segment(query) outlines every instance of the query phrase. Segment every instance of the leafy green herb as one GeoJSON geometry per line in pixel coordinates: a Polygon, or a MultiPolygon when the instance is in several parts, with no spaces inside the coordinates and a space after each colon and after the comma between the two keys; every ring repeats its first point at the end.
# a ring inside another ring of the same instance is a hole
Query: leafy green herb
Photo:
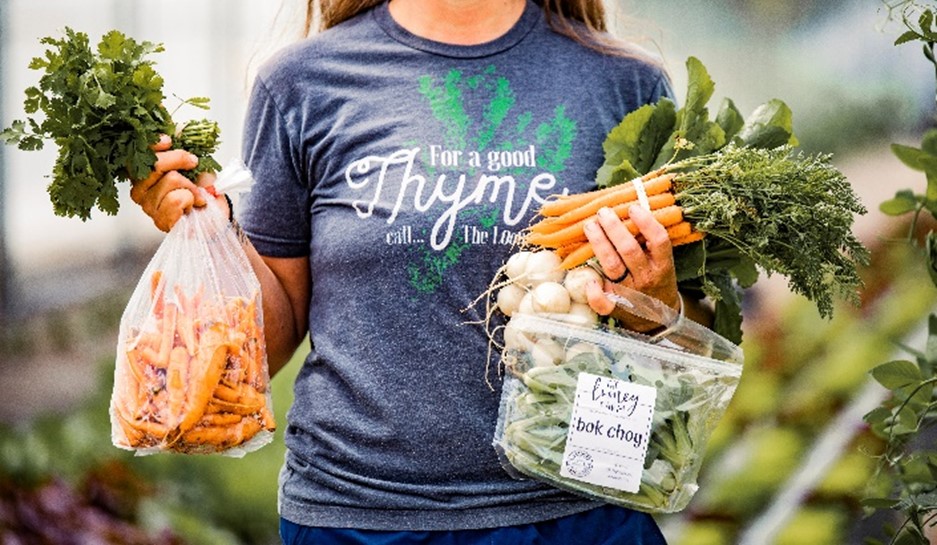
{"type": "Polygon", "coordinates": [[[598,187],[617,185],[661,168],[678,174],[674,182],[677,202],[695,228],[707,234],[702,241],[674,248],[680,289],[709,296],[716,304],[714,330],[734,342],[741,342],[741,290],[752,286],[762,270],[787,276],[792,290],[816,302],[821,315],[830,317],[835,295],[856,301],[860,282],[857,266],[867,263],[868,253],[851,232],[854,216],[866,212],[842,174],[832,166],[828,155],[807,156],[793,151],[798,142],[793,133],[793,114],[781,100],[772,100],[756,108],[746,120],[730,99],[724,99],[714,120],[707,107],[716,87],[702,63],[692,56],[687,60],[688,86],[686,104],[679,110],[666,98],[630,113],[604,140],[605,162],[596,175],[598,187]]]}
{"type": "MultiPolygon", "coordinates": [[[[39,42],[48,46],[44,56],[33,58],[28,68],[43,72],[37,85],[25,89],[24,110],[29,117],[14,122],[0,133],[0,140],[28,151],[41,149],[47,139],[59,148],[48,190],[56,215],[88,219],[94,207],[108,214],[115,214],[119,207],[116,181],[145,178],[152,170],[157,157],[150,147],[157,142],[161,134],[174,135],[172,146],[190,151],[200,157],[199,167],[183,173],[193,180],[200,172],[218,170],[220,166],[211,156],[219,144],[219,130],[216,123],[206,120],[189,122],[178,130],[168,110],[164,107],[163,80],[147,57],[164,50],[162,45],[136,41],[115,30],[104,35],[93,51],[86,34],[66,27],[63,38],[44,37],[39,42]]],[[[196,97],[182,102],[199,108],[208,109],[208,98],[196,97]]]]}

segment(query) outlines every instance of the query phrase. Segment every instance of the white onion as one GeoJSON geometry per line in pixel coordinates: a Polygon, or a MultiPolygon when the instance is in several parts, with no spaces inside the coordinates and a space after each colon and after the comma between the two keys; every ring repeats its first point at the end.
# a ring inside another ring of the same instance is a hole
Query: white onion
{"type": "Polygon", "coordinates": [[[521,251],[510,256],[505,266],[505,273],[508,278],[513,281],[517,281],[519,279],[525,274],[528,258],[533,254],[528,251],[521,251]]]}
{"type": "Polygon", "coordinates": [[[518,309],[522,300],[527,293],[523,288],[514,284],[510,284],[500,289],[497,296],[497,307],[502,313],[509,317],[518,309]]]}
{"type": "Polygon", "coordinates": [[[575,323],[582,323],[582,325],[593,325],[598,322],[598,314],[587,304],[573,302],[567,314],[574,319],[575,323]]]}
{"type": "Polygon", "coordinates": [[[536,285],[543,282],[554,282],[559,283],[563,281],[566,271],[561,268],[562,260],[557,254],[550,250],[542,250],[533,253],[527,258],[525,270],[527,282],[532,285],[536,285]]]}
{"type": "Polygon", "coordinates": [[[538,313],[549,313],[564,314],[569,312],[571,304],[569,293],[563,285],[556,282],[545,282],[536,286],[531,293],[533,310],[538,313]]]}
{"type": "Polygon", "coordinates": [[[563,283],[569,293],[572,300],[578,303],[588,303],[586,287],[593,281],[597,281],[601,283],[602,279],[598,272],[588,266],[582,266],[569,271],[566,276],[563,283]]]}

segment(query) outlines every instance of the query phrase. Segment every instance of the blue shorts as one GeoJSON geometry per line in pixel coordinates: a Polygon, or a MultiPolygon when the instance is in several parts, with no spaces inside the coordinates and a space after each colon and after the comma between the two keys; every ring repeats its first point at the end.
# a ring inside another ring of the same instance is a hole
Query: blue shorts
{"type": "Polygon", "coordinates": [[[336,528],[314,528],[298,525],[280,518],[280,533],[283,545],[534,545],[547,544],[568,545],[667,545],[656,523],[650,515],[610,505],[606,505],[589,511],[543,522],[499,528],[451,531],[379,531],[336,528]]]}

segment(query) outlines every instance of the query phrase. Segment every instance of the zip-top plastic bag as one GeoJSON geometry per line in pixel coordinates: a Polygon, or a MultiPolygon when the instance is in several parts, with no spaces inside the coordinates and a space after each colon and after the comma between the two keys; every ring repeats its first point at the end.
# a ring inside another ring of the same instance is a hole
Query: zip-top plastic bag
{"type": "Polygon", "coordinates": [[[731,399],[741,375],[743,355],[739,347],[655,299],[620,285],[609,295],[623,311],[666,326],[654,336],[586,321],[571,315],[514,313],[505,327],[502,360],[506,370],[494,443],[506,470],[517,478],[529,477],[595,499],[650,513],[673,513],[684,508],[698,489],[697,479],[708,439],[731,399]]]}
{"type": "MultiPolygon", "coordinates": [[[[142,454],[164,451],[239,456],[271,442],[275,430],[264,336],[260,284],[249,263],[237,229],[206,191],[207,205],[183,215],[165,237],[144,272],[125,309],[120,322],[114,382],[110,407],[113,445],[142,454]]],[[[247,189],[254,182],[247,168],[237,160],[220,172],[214,186],[218,191],[236,193],[247,189]]]]}

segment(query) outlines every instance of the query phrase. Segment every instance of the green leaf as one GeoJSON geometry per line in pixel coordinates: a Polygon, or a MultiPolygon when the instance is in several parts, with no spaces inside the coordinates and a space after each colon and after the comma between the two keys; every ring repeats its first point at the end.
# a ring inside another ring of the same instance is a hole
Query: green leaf
{"type": "Polygon", "coordinates": [[[716,118],[716,123],[722,128],[727,141],[732,140],[741,130],[745,123],[745,119],[732,100],[725,97],[716,118]]]}
{"type": "Polygon", "coordinates": [[[739,259],[738,263],[729,270],[737,280],[741,288],[750,288],[755,284],[760,276],[760,274],[754,261],[748,257],[744,257],[739,259]]]}
{"type": "Polygon", "coordinates": [[[891,498],[871,497],[861,499],[861,504],[866,507],[878,510],[890,510],[895,508],[900,504],[900,500],[891,498]]]}
{"type": "Polygon", "coordinates": [[[889,390],[893,390],[921,382],[922,378],[920,370],[918,366],[912,362],[904,360],[895,360],[878,366],[872,369],[871,374],[876,381],[889,390]]]}
{"type": "Polygon", "coordinates": [[[916,32],[912,30],[908,30],[902,34],[895,40],[894,45],[896,46],[912,41],[913,41],[923,37],[916,32]]]}
{"type": "Polygon", "coordinates": [[[631,180],[643,174],[633,167],[630,161],[625,160],[618,165],[604,165],[597,171],[596,182],[599,188],[617,185],[631,180]]]}
{"type": "Polygon", "coordinates": [[[97,48],[100,55],[106,59],[117,60],[122,58],[125,47],[128,43],[126,36],[122,33],[116,30],[112,30],[103,36],[97,48]]]}
{"type": "Polygon", "coordinates": [[[112,106],[117,102],[116,98],[112,94],[102,91],[98,93],[96,98],[94,102],[94,106],[101,109],[106,109],[112,106]]]}
{"type": "Polygon", "coordinates": [[[919,18],[919,25],[922,31],[927,31],[931,29],[934,18],[933,12],[929,9],[925,9],[921,14],[919,18]]]}
{"type": "Polygon", "coordinates": [[[932,156],[937,156],[937,129],[930,129],[923,135],[921,150],[932,156]]]}
{"type": "Polygon", "coordinates": [[[678,282],[683,282],[692,279],[696,279],[705,272],[706,258],[705,240],[701,242],[687,245],[682,245],[673,249],[676,272],[678,282]]]}
{"type": "Polygon", "coordinates": [[[34,57],[28,65],[28,69],[37,70],[45,69],[48,65],[47,59],[40,57],[34,57]]]}
{"type": "Polygon", "coordinates": [[[934,215],[937,216],[937,157],[929,156],[922,159],[922,164],[924,165],[926,178],[926,187],[924,199],[924,207],[934,215]]]}
{"type": "Polygon", "coordinates": [[[642,131],[649,121],[655,108],[655,105],[644,105],[625,116],[621,123],[609,132],[603,144],[606,165],[617,165],[626,160],[630,160],[636,154],[633,152],[642,131]]]}
{"type": "Polygon", "coordinates": [[[29,87],[25,89],[24,111],[28,114],[34,114],[39,110],[43,93],[36,87],[29,87]]]}
{"type": "Polygon", "coordinates": [[[923,158],[930,156],[930,154],[920,149],[900,144],[892,144],[891,149],[893,153],[900,161],[913,170],[922,171],[926,170],[923,164],[923,158]]]}
{"type": "Polygon", "coordinates": [[[887,428],[887,423],[891,417],[891,411],[884,407],[877,407],[863,416],[863,419],[868,423],[873,433],[880,437],[887,437],[888,433],[887,428]]]}
{"type": "Polygon", "coordinates": [[[928,233],[925,241],[927,260],[927,270],[932,283],[937,287],[937,233],[932,231],[928,233]]]}
{"type": "Polygon", "coordinates": [[[918,199],[911,190],[901,190],[896,193],[894,198],[882,202],[879,206],[879,210],[886,215],[897,216],[911,212],[917,209],[918,205],[918,199]]]}
{"type": "Polygon", "coordinates": [[[742,344],[742,320],[741,294],[728,275],[710,275],[710,279],[721,293],[714,306],[713,330],[735,344],[742,344]]]}
{"type": "Polygon", "coordinates": [[[29,151],[34,151],[43,149],[44,143],[42,139],[39,136],[30,135],[22,137],[18,144],[18,148],[22,150],[29,151]]]}
{"type": "MultiPolygon", "coordinates": [[[[638,173],[643,174],[650,170],[659,151],[666,141],[673,129],[676,116],[674,103],[665,97],[653,105],[646,105],[626,115],[620,124],[611,130],[603,143],[606,166],[617,168],[626,163],[638,173]]],[[[632,179],[633,175],[624,180],[632,179]]]]}
{"type": "Polygon", "coordinates": [[[925,344],[924,352],[919,358],[924,360],[921,366],[922,372],[925,379],[933,378],[937,364],[937,314],[931,314],[928,319],[928,337],[925,344]]]}
{"type": "Polygon", "coordinates": [[[200,109],[208,110],[209,108],[210,99],[206,97],[193,97],[186,100],[185,103],[200,109]]]}
{"type": "Polygon", "coordinates": [[[715,90],[715,85],[703,63],[697,57],[689,57],[686,63],[688,74],[688,91],[685,105],[683,109],[684,113],[679,128],[685,132],[692,126],[702,119],[709,119],[706,107],[715,90]]]}
{"type": "Polygon", "coordinates": [[[913,435],[920,431],[920,409],[919,405],[909,403],[901,408],[895,416],[895,425],[889,430],[894,436],[913,435]]]}
{"type": "Polygon", "coordinates": [[[770,149],[785,145],[797,145],[797,140],[793,133],[793,112],[782,100],[774,99],[756,108],[748,118],[737,136],[743,144],[750,147],[770,149]]]}
{"type": "Polygon", "coordinates": [[[0,141],[7,144],[17,144],[25,135],[25,122],[21,120],[14,120],[11,124],[11,126],[1,131],[0,132],[0,141]]]}

